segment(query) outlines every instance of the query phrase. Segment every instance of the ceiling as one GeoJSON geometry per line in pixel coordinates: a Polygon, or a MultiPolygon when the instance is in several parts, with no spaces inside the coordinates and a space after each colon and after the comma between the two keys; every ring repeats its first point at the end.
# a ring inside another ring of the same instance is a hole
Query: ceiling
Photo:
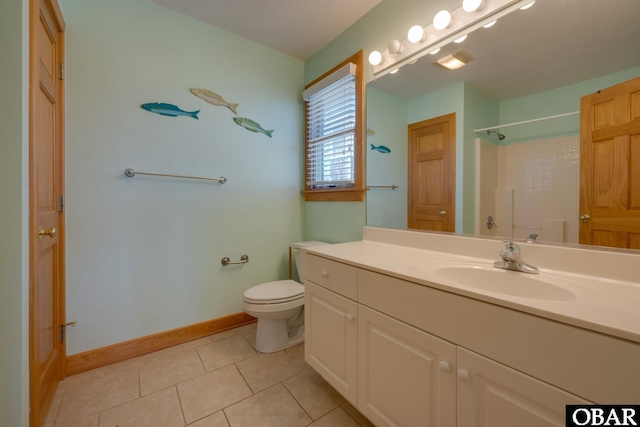
{"type": "Polygon", "coordinates": [[[187,0],[152,0],[153,2],[205,22],[214,26],[302,60],[306,60],[328,44],[366,13],[383,0],[187,0]]]}
{"type": "MultiPolygon", "coordinates": [[[[465,50],[475,59],[466,66],[456,71],[443,70],[434,64],[436,56],[428,55],[413,65],[403,67],[397,74],[386,76],[372,83],[376,87],[406,98],[420,96],[464,80],[491,98],[501,101],[551,89],[640,66],[640,0],[538,0],[533,7],[525,11],[517,11],[501,19],[492,29],[475,31],[462,45],[452,44],[442,49],[438,57],[459,49],[465,50]]],[[[383,0],[151,0],[156,3],[304,61],[331,42],[348,27],[383,0]]]]}

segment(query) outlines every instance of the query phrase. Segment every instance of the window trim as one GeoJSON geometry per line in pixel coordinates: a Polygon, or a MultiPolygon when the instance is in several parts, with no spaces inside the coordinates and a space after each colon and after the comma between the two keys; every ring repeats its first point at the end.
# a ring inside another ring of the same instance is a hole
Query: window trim
{"type": "Polygon", "coordinates": [[[366,190],[364,180],[364,133],[365,124],[364,101],[365,88],[364,73],[364,51],[361,50],[304,87],[307,89],[350,62],[356,65],[355,85],[356,91],[356,120],[354,140],[354,186],[346,188],[313,188],[305,183],[308,169],[308,142],[307,103],[304,103],[305,137],[304,176],[304,191],[305,201],[363,201],[366,190]]]}

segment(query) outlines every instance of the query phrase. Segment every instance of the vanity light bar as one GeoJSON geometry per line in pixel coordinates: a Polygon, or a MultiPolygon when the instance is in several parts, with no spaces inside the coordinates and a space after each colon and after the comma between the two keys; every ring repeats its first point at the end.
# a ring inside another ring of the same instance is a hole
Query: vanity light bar
{"type": "Polygon", "coordinates": [[[444,46],[514,11],[519,10],[522,6],[530,4],[532,0],[485,0],[483,7],[474,12],[466,12],[462,6],[450,12],[452,22],[448,27],[441,30],[436,29],[433,23],[423,29],[422,37],[416,38],[416,28],[412,27],[411,39],[418,42],[411,42],[408,38],[400,42],[391,44],[393,53],[388,50],[381,52],[374,51],[371,53],[376,60],[370,62],[373,67],[374,78],[379,78],[400,67],[417,60],[423,56],[444,46]]]}

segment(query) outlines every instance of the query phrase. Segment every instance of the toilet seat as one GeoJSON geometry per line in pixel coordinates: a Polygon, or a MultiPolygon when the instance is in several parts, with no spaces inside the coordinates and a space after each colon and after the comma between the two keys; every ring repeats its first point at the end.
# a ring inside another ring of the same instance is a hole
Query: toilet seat
{"type": "Polygon", "coordinates": [[[293,301],[304,298],[304,286],[293,280],[280,280],[257,285],[245,291],[243,297],[244,301],[251,304],[278,304],[293,301]]]}

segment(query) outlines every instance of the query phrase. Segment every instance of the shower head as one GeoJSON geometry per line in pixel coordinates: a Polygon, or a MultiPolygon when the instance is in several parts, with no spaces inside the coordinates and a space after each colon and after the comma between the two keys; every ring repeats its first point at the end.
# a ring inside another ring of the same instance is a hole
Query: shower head
{"type": "Polygon", "coordinates": [[[498,136],[499,140],[503,140],[505,139],[505,135],[498,132],[494,130],[487,130],[487,135],[491,135],[489,134],[494,133],[498,136]]]}

